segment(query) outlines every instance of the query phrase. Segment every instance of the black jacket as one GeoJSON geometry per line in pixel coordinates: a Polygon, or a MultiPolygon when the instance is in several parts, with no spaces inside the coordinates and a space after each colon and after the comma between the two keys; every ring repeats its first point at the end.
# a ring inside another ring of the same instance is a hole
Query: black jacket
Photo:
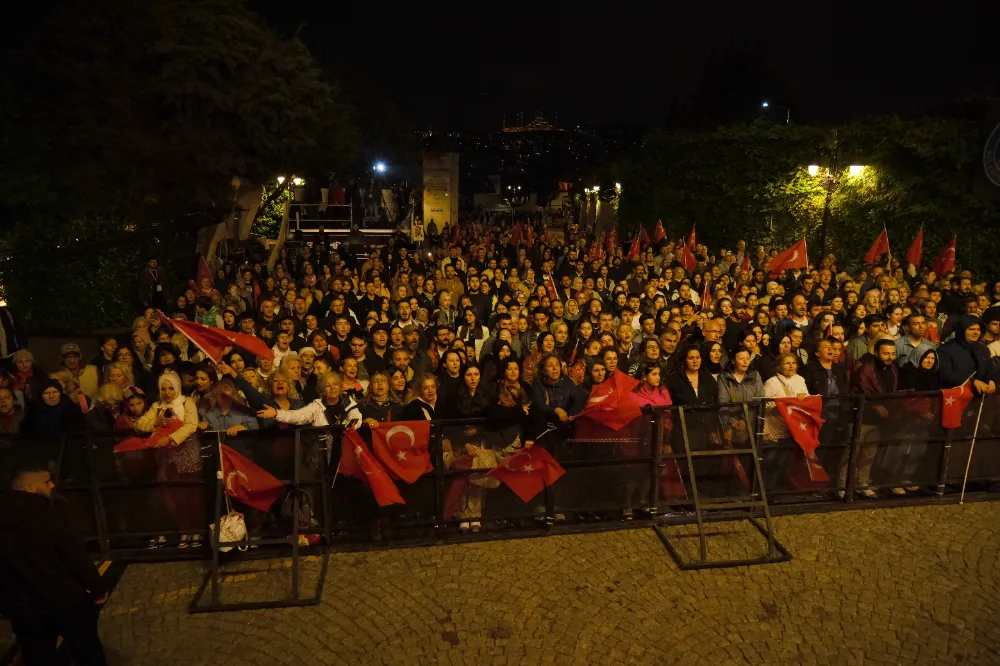
{"type": "MultiPolygon", "coordinates": [[[[829,382],[829,377],[826,370],[814,358],[800,370],[800,374],[804,379],[811,395],[830,395],[829,382]]],[[[832,375],[838,391],[838,395],[847,395],[850,391],[846,367],[840,363],[834,363],[831,369],[832,375]]]]}
{"type": "Polygon", "coordinates": [[[61,503],[51,506],[48,498],[37,494],[18,491],[9,491],[0,496],[0,612],[14,616],[35,616],[74,606],[88,600],[88,593],[99,595],[106,591],[106,586],[79,538],[70,528],[61,503]]]}

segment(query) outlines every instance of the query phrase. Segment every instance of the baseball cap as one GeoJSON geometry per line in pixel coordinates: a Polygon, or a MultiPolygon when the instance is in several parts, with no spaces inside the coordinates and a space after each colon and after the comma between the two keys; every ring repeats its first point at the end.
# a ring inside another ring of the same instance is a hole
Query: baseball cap
{"type": "Polygon", "coordinates": [[[407,324],[402,330],[403,334],[407,334],[411,332],[419,331],[419,328],[414,324],[407,324]]]}
{"type": "Polygon", "coordinates": [[[62,345],[60,353],[61,356],[65,356],[71,354],[82,355],[81,349],[77,343],[70,342],[62,345]]]}

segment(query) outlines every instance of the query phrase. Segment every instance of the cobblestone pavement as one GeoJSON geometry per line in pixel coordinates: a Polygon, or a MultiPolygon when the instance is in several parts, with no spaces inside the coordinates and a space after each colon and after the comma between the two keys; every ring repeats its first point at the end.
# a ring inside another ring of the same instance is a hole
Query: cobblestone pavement
{"type": "MultiPolygon", "coordinates": [[[[681,573],[650,529],[332,556],[321,605],[306,608],[188,615],[187,607],[202,576],[203,562],[130,566],[101,618],[101,630],[112,664],[177,665],[219,664],[231,658],[246,664],[850,664],[999,664],[1000,656],[1000,502],[969,505],[843,512],[776,519],[778,536],[796,557],[791,563],[681,573]]],[[[285,561],[243,563],[226,584],[226,600],[249,600],[280,593],[290,574],[285,561]]],[[[311,558],[303,575],[306,589],[318,581],[319,561],[311,558]]],[[[720,552],[736,541],[718,536],[710,553],[720,552]]]]}

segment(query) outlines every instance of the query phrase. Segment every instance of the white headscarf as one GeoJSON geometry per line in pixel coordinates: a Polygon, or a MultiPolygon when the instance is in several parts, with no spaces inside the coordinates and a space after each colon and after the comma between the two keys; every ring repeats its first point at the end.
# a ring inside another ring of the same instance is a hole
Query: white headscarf
{"type": "Polygon", "coordinates": [[[159,379],[158,385],[165,381],[172,385],[176,393],[175,399],[169,403],[165,403],[161,400],[159,402],[161,409],[171,409],[175,417],[183,421],[185,413],[184,405],[185,403],[185,397],[182,392],[182,384],[179,376],[176,372],[170,371],[162,373],[159,379]]]}

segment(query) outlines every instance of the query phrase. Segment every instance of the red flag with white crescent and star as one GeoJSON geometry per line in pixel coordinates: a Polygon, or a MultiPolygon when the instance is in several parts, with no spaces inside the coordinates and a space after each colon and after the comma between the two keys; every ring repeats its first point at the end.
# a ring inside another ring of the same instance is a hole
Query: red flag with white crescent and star
{"type": "Polygon", "coordinates": [[[532,499],[546,487],[551,485],[565,474],[565,470],[542,446],[534,446],[530,448],[524,448],[486,474],[497,478],[505,484],[526,503],[532,499]]]}
{"type": "Polygon", "coordinates": [[[369,486],[372,491],[378,505],[383,507],[392,504],[406,504],[397,488],[381,464],[369,450],[367,445],[355,429],[348,429],[343,433],[340,463],[338,468],[340,472],[359,479],[369,486]]]}
{"type": "Polygon", "coordinates": [[[821,426],[825,421],[822,417],[822,395],[811,395],[800,399],[795,397],[777,398],[774,401],[790,431],[793,438],[799,446],[807,455],[811,455],[820,444],[818,437],[821,426]]]}
{"type": "Polygon", "coordinates": [[[640,250],[639,239],[637,235],[631,244],[630,248],[625,258],[625,261],[630,262],[637,261],[640,257],[640,250]]]}
{"type": "Polygon", "coordinates": [[[793,268],[808,268],[808,263],[806,243],[804,238],[777,255],[768,262],[767,267],[771,277],[777,277],[782,270],[793,268]]]}
{"type": "Polygon", "coordinates": [[[641,407],[635,400],[632,392],[640,382],[617,369],[612,376],[602,383],[594,386],[588,399],[578,417],[586,417],[616,431],[622,428],[641,416],[641,407]]]}
{"type": "Polygon", "coordinates": [[[690,242],[684,245],[681,253],[680,262],[683,269],[689,274],[693,273],[697,266],[697,260],[693,254],[694,244],[690,242]]]}
{"type": "Polygon", "coordinates": [[[241,502],[261,511],[269,511],[274,502],[284,494],[285,484],[238,452],[228,446],[220,444],[221,471],[226,494],[241,502]]]}
{"type": "Polygon", "coordinates": [[[932,268],[939,278],[943,276],[949,271],[954,271],[956,263],[956,255],[957,237],[953,236],[951,240],[944,246],[937,256],[932,266],[932,268]]]}
{"type": "Polygon", "coordinates": [[[664,227],[662,221],[658,219],[656,226],[654,230],[653,241],[654,243],[658,243],[666,239],[666,235],[664,227]]]}
{"type": "Polygon", "coordinates": [[[941,424],[943,428],[953,429],[961,426],[962,416],[965,410],[974,397],[971,379],[957,387],[942,389],[941,424]]]}
{"type": "Polygon", "coordinates": [[[205,325],[195,322],[178,319],[168,319],[161,312],[157,311],[161,321],[188,337],[191,341],[196,346],[210,358],[217,363],[221,362],[222,355],[226,348],[233,346],[238,346],[259,357],[274,359],[273,350],[262,340],[254,336],[205,325]]]}
{"type": "Polygon", "coordinates": [[[430,422],[425,420],[380,423],[378,427],[371,429],[373,453],[382,463],[389,474],[396,479],[401,479],[411,485],[421,476],[434,470],[428,448],[430,437],[430,422]]]}

